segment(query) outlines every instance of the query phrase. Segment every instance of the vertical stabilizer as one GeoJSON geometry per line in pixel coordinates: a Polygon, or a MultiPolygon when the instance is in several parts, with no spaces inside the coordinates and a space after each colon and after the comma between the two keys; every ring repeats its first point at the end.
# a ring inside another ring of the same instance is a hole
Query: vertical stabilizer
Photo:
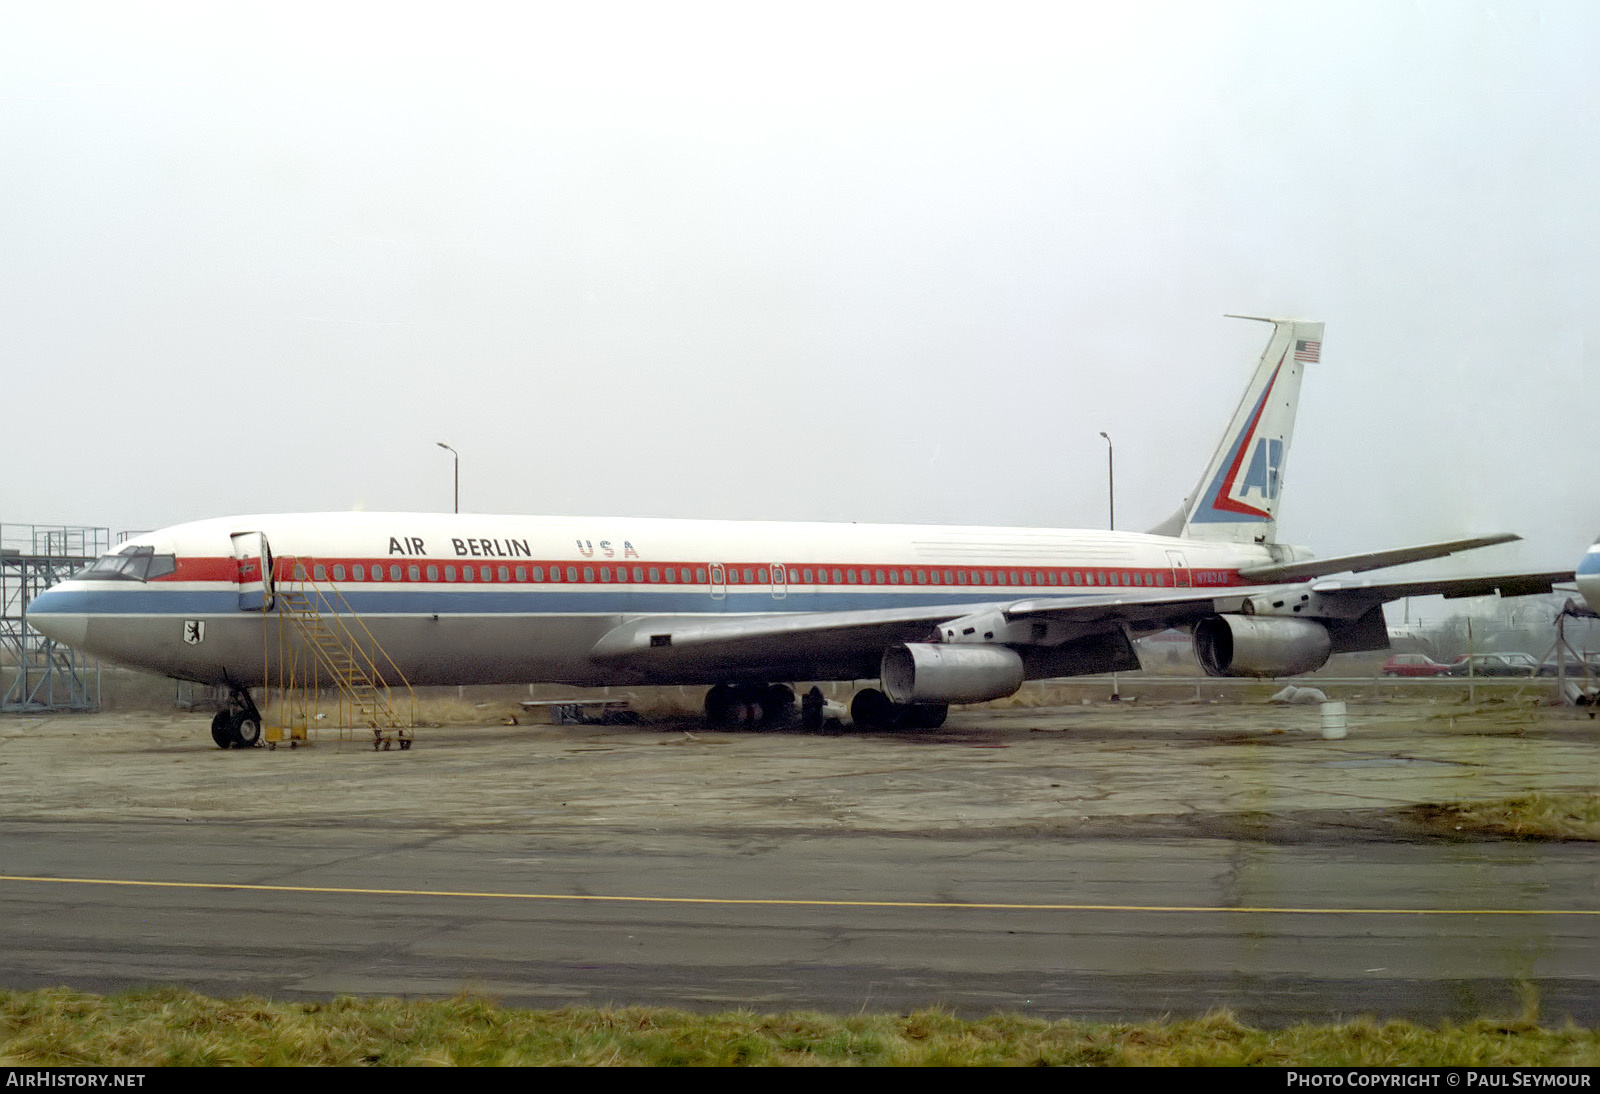
{"type": "Polygon", "coordinates": [[[1303,364],[1319,360],[1324,323],[1296,319],[1231,316],[1273,323],[1273,333],[1241,401],[1201,479],[1180,510],[1152,532],[1160,534],[1239,542],[1275,542],[1276,516],[1297,407],[1303,364]]]}

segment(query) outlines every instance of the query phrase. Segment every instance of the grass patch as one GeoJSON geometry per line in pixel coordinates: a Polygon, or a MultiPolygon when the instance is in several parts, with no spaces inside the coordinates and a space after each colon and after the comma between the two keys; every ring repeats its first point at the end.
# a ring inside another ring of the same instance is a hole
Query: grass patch
{"type": "Polygon", "coordinates": [[[1523,839],[1600,841],[1600,795],[1592,792],[1533,792],[1518,797],[1497,801],[1443,803],[1417,807],[1415,811],[1426,819],[1455,831],[1477,835],[1491,835],[1523,839]]]}
{"type": "Polygon", "coordinates": [[[276,1003],[253,999],[216,1000],[174,988],[103,997],[54,989],[0,994],[0,1066],[380,1065],[1057,1065],[1558,1066],[1600,1066],[1600,1029],[1545,1029],[1523,1019],[1429,1028],[1402,1022],[1358,1022],[1259,1031],[1224,1013],[1174,1023],[1096,1024],[999,1015],[969,1022],[937,1009],[904,1015],[708,1014],[649,1008],[519,1010],[468,997],[442,1001],[343,998],[317,1003],[276,1003]]]}

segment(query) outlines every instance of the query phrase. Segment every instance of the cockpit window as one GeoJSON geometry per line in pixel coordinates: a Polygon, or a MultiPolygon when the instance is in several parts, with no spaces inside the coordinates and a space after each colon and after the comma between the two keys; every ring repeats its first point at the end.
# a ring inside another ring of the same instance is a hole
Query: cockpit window
{"type": "Polygon", "coordinates": [[[175,572],[175,556],[170,554],[156,555],[151,545],[129,545],[116,552],[101,557],[85,570],[75,576],[80,580],[145,580],[175,572]]]}

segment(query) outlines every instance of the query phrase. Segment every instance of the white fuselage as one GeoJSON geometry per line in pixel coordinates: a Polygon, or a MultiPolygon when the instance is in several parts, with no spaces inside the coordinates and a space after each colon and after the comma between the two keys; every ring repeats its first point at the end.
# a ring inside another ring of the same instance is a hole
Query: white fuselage
{"type": "MultiPolygon", "coordinates": [[[[1040,597],[1103,596],[1121,589],[1239,588],[1238,569],[1271,561],[1259,545],[1099,531],[1004,528],[467,515],[343,513],[220,518],[175,526],[133,539],[119,551],[146,550],[156,561],[145,577],[91,571],[51,589],[34,602],[29,621],[45,634],[111,661],[203,682],[255,687],[271,679],[281,613],[270,610],[261,578],[259,543],[269,552],[273,587],[286,592],[302,580],[334,589],[414,685],[530,682],[711,684],[725,677],[714,658],[674,668],[669,678],[595,662],[590,650],[610,630],[634,618],[774,615],[949,605],[955,615],[967,606],[1040,597]]],[[[858,657],[811,658],[788,679],[871,678],[877,668],[858,657]]]]}
{"type": "Polygon", "coordinates": [[[1576,580],[1578,590],[1592,611],[1600,612],[1600,541],[1597,541],[1587,552],[1577,567],[1576,580]]]}

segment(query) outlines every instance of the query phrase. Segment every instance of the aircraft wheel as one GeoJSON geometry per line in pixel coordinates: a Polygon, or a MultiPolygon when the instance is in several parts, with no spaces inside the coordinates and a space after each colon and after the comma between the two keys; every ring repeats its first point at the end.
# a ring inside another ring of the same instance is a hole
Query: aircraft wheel
{"type": "Polygon", "coordinates": [[[230,724],[233,748],[253,748],[260,744],[262,733],[259,717],[241,710],[233,715],[230,724]]]}
{"type": "Polygon", "coordinates": [[[211,724],[211,734],[216,745],[222,749],[229,749],[233,742],[231,723],[232,719],[232,712],[225,710],[220,710],[214,717],[211,724]]]}
{"type": "Polygon", "coordinates": [[[795,708],[795,696],[792,688],[782,684],[775,684],[765,689],[759,700],[761,724],[765,727],[774,728],[786,726],[793,720],[795,708]]]}
{"type": "Polygon", "coordinates": [[[708,726],[722,728],[731,724],[734,704],[734,689],[723,683],[709,689],[705,701],[705,716],[708,726]]]}
{"type": "Polygon", "coordinates": [[[925,729],[937,729],[943,725],[948,715],[948,704],[924,704],[902,707],[901,724],[904,728],[925,729]]]}
{"type": "Polygon", "coordinates": [[[813,685],[801,702],[801,724],[804,729],[814,732],[821,729],[823,721],[823,714],[825,699],[819,687],[813,685]]]}
{"type": "Polygon", "coordinates": [[[897,707],[883,692],[876,689],[868,688],[857,693],[851,701],[851,718],[855,725],[867,730],[886,730],[898,727],[897,707]]]}

